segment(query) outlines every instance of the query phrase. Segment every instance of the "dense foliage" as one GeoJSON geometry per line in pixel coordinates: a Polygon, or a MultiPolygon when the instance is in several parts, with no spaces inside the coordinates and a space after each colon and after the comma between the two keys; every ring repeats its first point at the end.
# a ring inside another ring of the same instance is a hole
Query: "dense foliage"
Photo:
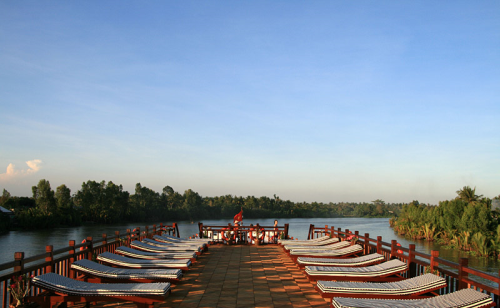
{"type": "Polygon", "coordinates": [[[137,183],[134,194],[124,191],[122,185],[117,185],[112,182],[102,182],[88,181],[83,183],[81,189],[72,196],[70,189],[64,185],[58,186],[55,192],[51,189],[49,181],[42,179],[37,186],[32,187],[33,197],[13,197],[4,189],[3,197],[0,201],[0,206],[14,210],[16,226],[23,228],[46,228],[58,226],[75,226],[87,222],[105,223],[126,222],[168,221],[231,218],[243,208],[245,218],[299,218],[358,217],[389,217],[400,212],[404,204],[387,204],[381,200],[376,200],[371,203],[335,203],[301,202],[297,203],[287,200],[283,200],[275,195],[271,198],[263,196],[258,198],[253,196],[241,197],[229,195],[214,197],[202,197],[196,192],[190,189],[181,194],[169,186],[164,187],[161,193],[152,190],[137,183]]]}
{"type": "Polygon", "coordinates": [[[438,206],[430,206],[419,204],[417,200],[404,206],[399,216],[390,220],[390,224],[399,234],[415,239],[425,239],[429,241],[436,240],[445,245],[466,251],[470,251],[479,256],[500,255],[500,214],[497,209],[492,209],[492,200],[475,194],[475,189],[466,186],[457,192],[457,197],[453,200],[441,201],[438,206]]]}

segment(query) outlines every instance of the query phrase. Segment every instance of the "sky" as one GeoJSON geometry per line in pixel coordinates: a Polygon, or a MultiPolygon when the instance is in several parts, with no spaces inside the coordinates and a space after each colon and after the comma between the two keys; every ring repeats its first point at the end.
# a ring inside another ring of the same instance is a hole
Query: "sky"
{"type": "Polygon", "coordinates": [[[457,197],[455,192],[465,186],[476,187],[476,193],[492,198],[500,195],[500,1],[293,1],[0,1],[0,187],[15,196],[32,196],[31,187],[46,178],[54,190],[64,183],[75,194],[85,181],[111,181],[133,194],[137,182],[160,193],[166,185],[181,193],[190,188],[204,196],[276,196],[296,202],[368,202],[379,199],[389,202],[418,202],[434,204],[457,197]]]}

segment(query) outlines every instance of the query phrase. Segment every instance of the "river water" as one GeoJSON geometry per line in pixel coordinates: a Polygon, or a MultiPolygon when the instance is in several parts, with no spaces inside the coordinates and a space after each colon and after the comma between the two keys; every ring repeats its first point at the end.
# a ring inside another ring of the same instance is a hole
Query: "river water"
{"type": "MultiPolygon", "coordinates": [[[[290,227],[289,234],[295,238],[306,239],[310,224],[314,224],[317,227],[332,226],[353,231],[358,231],[362,235],[369,233],[371,238],[376,239],[377,236],[382,236],[382,241],[389,242],[394,239],[405,247],[414,242],[417,251],[430,254],[430,250],[439,250],[441,258],[456,262],[461,257],[469,257],[469,266],[494,275],[498,275],[500,267],[500,262],[491,258],[474,258],[462,252],[450,249],[445,249],[436,244],[425,241],[412,241],[398,235],[390,228],[388,218],[314,218],[310,219],[298,218],[279,219],[279,226],[289,223],[290,227]]],[[[15,252],[25,252],[25,257],[45,253],[45,245],[53,245],[55,249],[67,247],[70,240],[75,240],[77,244],[87,237],[101,238],[103,233],[108,234],[108,237],[113,237],[116,230],[123,234],[127,230],[140,226],[143,231],[145,224],[132,224],[102,225],[94,225],[66,228],[58,228],[46,230],[13,231],[0,236],[0,264],[13,261],[15,252]]],[[[198,233],[198,224],[180,220],[178,224],[181,237],[188,237],[198,233]]],[[[274,225],[274,219],[255,219],[243,221],[245,225],[256,224],[263,226],[270,226],[274,225]]],[[[202,222],[206,225],[226,225],[231,221],[227,220],[206,220],[202,222]]],[[[162,222],[171,226],[172,222],[162,222]]]]}

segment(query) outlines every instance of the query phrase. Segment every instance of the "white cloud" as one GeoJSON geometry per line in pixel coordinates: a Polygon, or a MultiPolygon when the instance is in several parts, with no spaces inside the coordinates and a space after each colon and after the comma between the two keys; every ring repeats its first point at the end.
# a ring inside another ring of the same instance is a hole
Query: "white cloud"
{"type": "Polygon", "coordinates": [[[38,159],[33,159],[35,160],[25,161],[29,168],[22,170],[17,170],[14,164],[11,163],[8,165],[5,173],[0,174],[0,181],[6,181],[14,179],[19,177],[23,177],[32,174],[37,173],[41,168],[42,161],[38,159]]]}

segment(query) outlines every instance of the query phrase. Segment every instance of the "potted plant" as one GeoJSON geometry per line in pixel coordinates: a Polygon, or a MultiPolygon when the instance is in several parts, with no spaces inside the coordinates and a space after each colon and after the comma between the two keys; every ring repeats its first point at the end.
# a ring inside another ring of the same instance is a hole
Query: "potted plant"
{"type": "Polygon", "coordinates": [[[17,307],[23,304],[24,300],[30,289],[31,279],[35,276],[30,276],[27,274],[23,275],[15,276],[10,280],[8,290],[14,299],[14,303],[9,306],[13,307],[17,307]]]}

